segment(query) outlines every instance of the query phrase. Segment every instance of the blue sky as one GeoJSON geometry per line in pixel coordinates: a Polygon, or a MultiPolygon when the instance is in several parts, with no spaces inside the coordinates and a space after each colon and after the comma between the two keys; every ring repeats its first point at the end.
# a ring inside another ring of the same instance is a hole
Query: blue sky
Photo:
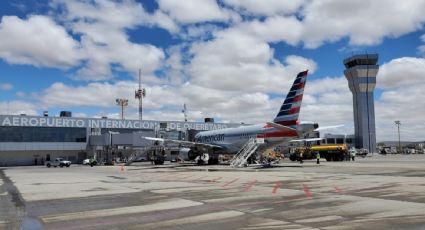
{"type": "Polygon", "coordinates": [[[415,0],[404,2],[388,0],[343,2],[334,0],[319,1],[301,0],[292,1],[216,0],[177,1],[173,0],[143,1],[123,0],[67,1],[63,0],[37,1],[12,0],[0,2],[0,113],[41,115],[44,110],[55,116],[62,110],[71,110],[75,116],[119,118],[119,109],[115,104],[115,98],[122,97],[131,100],[126,112],[126,118],[137,118],[137,102],[134,98],[138,68],[142,68],[143,84],[148,94],[144,101],[144,118],[149,119],[182,120],[181,108],[184,102],[188,105],[190,120],[200,120],[209,115],[220,121],[254,123],[267,121],[273,118],[296,73],[305,69],[311,69],[301,114],[301,120],[317,121],[323,125],[345,124],[339,133],[352,133],[352,108],[351,95],[344,77],[342,60],[354,53],[378,52],[380,67],[375,94],[376,119],[378,140],[395,140],[393,120],[401,120],[405,140],[424,140],[425,122],[421,115],[425,110],[425,97],[421,90],[425,85],[425,45],[424,16],[425,1],[415,0]]]}

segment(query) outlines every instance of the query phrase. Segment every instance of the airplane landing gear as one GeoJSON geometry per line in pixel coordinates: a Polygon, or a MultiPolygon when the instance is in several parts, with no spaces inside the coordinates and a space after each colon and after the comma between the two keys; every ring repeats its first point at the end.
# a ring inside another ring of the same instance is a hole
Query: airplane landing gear
{"type": "Polygon", "coordinates": [[[195,162],[199,165],[204,165],[209,163],[209,154],[207,153],[203,153],[202,155],[198,155],[195,159],[195,162]]]}

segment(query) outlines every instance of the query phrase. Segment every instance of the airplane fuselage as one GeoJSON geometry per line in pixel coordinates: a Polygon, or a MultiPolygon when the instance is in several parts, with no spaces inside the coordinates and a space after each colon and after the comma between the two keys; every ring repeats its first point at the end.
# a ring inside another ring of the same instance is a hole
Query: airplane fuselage
{"type": "Polygon", "coordinates": [[[236,128],[230,128],[219,130],[205,131],[198,133],[195,137],[195,142],[215,145],[223,147],[217,152],[230,154],[235,153],[251,138],[264,138],[264,144],[266,148],[269,148],[282,143],[287,142],[291,140],[299,137],[299,132],[295,131],[282,131],[264,124],[260,124],[258,125],[243,126],[236,128]]]}

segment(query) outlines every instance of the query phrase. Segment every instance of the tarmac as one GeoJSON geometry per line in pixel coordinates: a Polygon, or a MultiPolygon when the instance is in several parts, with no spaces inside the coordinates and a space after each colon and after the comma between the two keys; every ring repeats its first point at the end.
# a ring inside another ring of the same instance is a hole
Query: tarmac
{"type": "Polygon", "coordinates": [[[102,166],[92,167],[80,165],[73,165],[69,168],[49,168],[38,166],[0,168],[0,229],[203,229],[241,229],[245,230],[264,229],[425,229],[425,155],[376,155],[372,157],[357,158],[355,162],[329,162],[323,161],[318,165],[313,161],[306,161],[302,164],[285,160],[280,164],[270,168],[252,167],[233,169],[226,165],[210,166],[195,166],[188,164],[168,163],[162,166],[156,166],[141,162],[131,166],[102,166]]]}

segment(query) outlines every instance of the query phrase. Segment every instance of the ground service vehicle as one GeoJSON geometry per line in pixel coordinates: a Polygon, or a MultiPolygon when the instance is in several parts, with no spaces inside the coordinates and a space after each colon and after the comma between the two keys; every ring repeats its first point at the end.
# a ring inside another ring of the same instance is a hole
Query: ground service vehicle
{"type": "Polygon", "coordinates": [[[319,145],[303,147],[299,147],[295,148],[294,152],[290,154],[289,158],[293,161],[301,159],[300,158],[300,154],[303,153],[303,159],[315,159],[316,155],[316,153],[319,153],[321,158],[325,158],[328,161],[342,161],[348,157],[347,147],[346,144],[327,144],[325,145],[319,145]]]}
{"type": "Polygon", "coordinates": [[[61,158],[57,158],[53,161],[48,161],[46,162],[46,166],[50,168],[51,166],[55,167],[59,166],[60,167],[65,167],[63,166],[69,167],[71,164],[71,162],[63,159],[61,158]]]}
{"type": "Polygon", "coordinates": [[[164,148],[160,147],[159,147],[152,149],[147,152],[147,159],[156,165],[163,165],[165,160],[166,156],[164,148]]]}
{"type": "Polygon", "coordinates": [[[83,161],[83,165],[90,165],[92,167],[95,165],[97,165],[97,161],[96,160],[91,158],[92,159],[86,159],[83,161]]]}

